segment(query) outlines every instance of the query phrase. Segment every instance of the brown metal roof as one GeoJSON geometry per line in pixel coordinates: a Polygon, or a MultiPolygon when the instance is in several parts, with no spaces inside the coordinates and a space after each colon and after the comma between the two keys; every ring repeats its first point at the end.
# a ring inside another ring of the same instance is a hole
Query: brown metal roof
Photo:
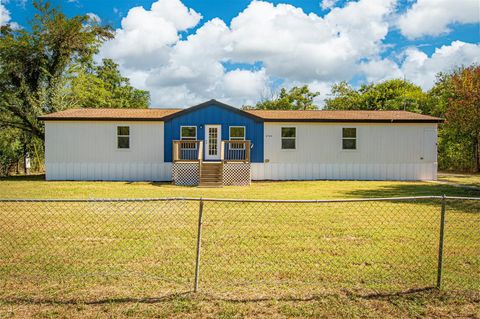
{"type": "Polygon", "coordinates": [[[79,109],[70,109],[53,113],[39,117],[42,120],[120,120],[149,121],[161,121],[165,117],[180,111],[182,109],[167,109],[153,108],[147,109],[107,108],[101,108],[97,109],[91,108],[83,108],[79,109]]]}
{"type": "Polygon", "coordinates": [[[247,110],[246,112],[257,116],[264,119],[266,121],[273,121],[277,122],[286,121],[311,122],[438,122],[436,123],[444,121],[439,118],[406,111],[374,111],[352,110],[267,110],[247,110]]]}
{"type": "MultiPolygon", "coordinates": [[[[309,110],[302,111],[284,110],[246,110],[247,113],[268,122],[376,122],[423,122],[438,123],[444,121],[439,118],[421,114],[403,111],[355,111],[357,110],[343,111],[309,110]]],[[[110,108],[106,109],[82,108],[80,109],[70,109],[53,113],[39,117],[40,120],[73,120],[108,121],[115,120],[138,121],[161,121],[183,110],[181,109],[166,109],[156,108],[142,109],[110,108]]]]}

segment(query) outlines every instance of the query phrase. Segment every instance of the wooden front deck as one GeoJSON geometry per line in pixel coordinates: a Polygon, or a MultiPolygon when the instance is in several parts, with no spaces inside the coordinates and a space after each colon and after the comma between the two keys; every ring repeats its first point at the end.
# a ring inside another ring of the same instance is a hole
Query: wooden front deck
{"type": "MultiPolygon", "coordinates": [[[[220,158],[212,161],[229,162],[233,162],[250,163],[251,145],[251,141],[247,140],[222,140],[219,148],[220,158]]],[[[173,143],[173,162],[204,162],[204,140],[175,140],[173,143]]]]}
{"type": "Polygon", "coordinates": [[[238,185],[250,185],[250,166],[251,142],[238,140],[225,140],[221,141],[218,151],[219,159],[206,161],[204,151],[204,142],[201,140],[177,140],[173,142],[173,165],[176,170],[176,174],[183,182],[179,182],[174,179],[174,183],[181,185],[194,184],[205,187],[220,187],[227,185],[235,184],[237,179],[239,179],[238,185]],[[245,165],[248,166],[248,174],[244,173],[236,173],[234,168],[232,172],[232,165],[242,165],[242,171],[245,171],[245,165]],[[180,169],[183,165],[184,170],[180,169]]]}

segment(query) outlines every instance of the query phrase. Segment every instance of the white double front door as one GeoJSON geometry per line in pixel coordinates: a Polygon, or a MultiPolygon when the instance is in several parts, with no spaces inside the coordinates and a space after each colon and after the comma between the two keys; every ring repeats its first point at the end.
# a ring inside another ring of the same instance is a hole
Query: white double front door
{"type": "Polygon", "coordinates": [[[220,160],[220,156],[221,152],[220,153],[221,141],[221,125],[205,125],[205,160],[220,160]]]}

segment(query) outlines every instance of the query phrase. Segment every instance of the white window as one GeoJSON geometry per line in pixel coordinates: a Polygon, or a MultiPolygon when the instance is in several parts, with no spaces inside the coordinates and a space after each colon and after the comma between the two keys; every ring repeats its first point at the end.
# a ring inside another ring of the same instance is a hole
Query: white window
{"type": "Polygon", "coordinates": [[[357,148],[357,133],[356,128],[342,128],[342,149],[345,150],[356,150],[357,148]]]}
{"type": "Polygon", "coordinates": [[[180,139],[183,140],[196,140],[197,138],[197,127],[195,126],[181,126],[181,130],[180,139]]]}
{"type": "MultiPolygon", "coordinates": [[[[180,139],[184,141],[196,141],[197,139],[197,127],[195,126],[181,126],[180,131],[181,129],[180,135],[180,139]]],[[[185,149],[195,149],[196,147],[196,143],[192,142],[193,143],[182,143],[182,148],[185,149]]]]}
{"type": "Polygon", "coordinates": [[[130,133],[129,126],[117,126],[117,148],[120,149],[129,149],[130,147],[130,133]]]}
{"type": "Polygon", "coordinates": [[[296,149],[296,128],[294,127],[282,127],[281,130],[281,149],[296,149]]]}
{"type": "MultiPolygon", "coordinates": [[[[229,129],[229,138],[230,140],[234,140],[245,141],[246,135],[246,131],[244,126],[230,126],[229,129]]],[[[245,148],[245,144],[243,143],[231,143],[230,145],[230,149],[243,149],[245,148]]]]}

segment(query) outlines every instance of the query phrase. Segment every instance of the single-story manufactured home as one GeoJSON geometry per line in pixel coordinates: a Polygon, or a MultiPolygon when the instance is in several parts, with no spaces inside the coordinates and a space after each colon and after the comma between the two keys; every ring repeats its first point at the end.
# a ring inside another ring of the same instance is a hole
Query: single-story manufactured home
{"type": "Polygon", "coordinates": [[[114,180],[137,181],[171,181],[179,185],[247,185],[253,180],[435,180],[437,175],[437,126],[443,119],[404,111],[337,111],[315,110],[296,111],[286,110],[241,110],[214,100],[184,109],[71,109],[46,115],[39,118],[45,122],[45,159],[47,180],[114,180]]]}

